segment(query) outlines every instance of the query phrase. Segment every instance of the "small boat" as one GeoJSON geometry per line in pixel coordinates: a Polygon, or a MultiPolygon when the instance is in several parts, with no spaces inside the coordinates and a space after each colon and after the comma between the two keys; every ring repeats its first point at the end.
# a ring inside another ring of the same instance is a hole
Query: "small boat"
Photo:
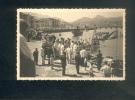
{"type": "Polygon", "coordinates": [[[78,29],[74,29],[72,32],[74,36],[74,37],[79,36],[81,36],[83,32],[82,30],[78,29]]]}

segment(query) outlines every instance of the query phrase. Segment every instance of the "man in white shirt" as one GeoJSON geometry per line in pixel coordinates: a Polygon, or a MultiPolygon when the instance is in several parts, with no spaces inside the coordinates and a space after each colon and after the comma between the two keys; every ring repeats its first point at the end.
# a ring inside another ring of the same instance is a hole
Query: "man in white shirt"
{"type": "Polygon", "coordinates": [[[68,46],[65,51],[66,52],[66,56],[68,64],[72,63],[71,62],[71,48],[68,46]]]}
{"type": "MultiPolygon", "coordinates": [[[[74,42],[73,40],[70,44],[71,52],[73,54],[73,48],[74,42]]],[[[73,56],[72,54],[71,58],[72,60],[73,56]]]]}
{"type": "Polygon", "coordinates": [[[75,59],[75,57],[77,49],[77,45],[78,44],[74,43],[73,48],[73,59],[75,59]]]}
{"type": "Polygon", "coordinates": [[[58,54],[60,58],[60,52],[61,46],[61,42],[59,40],[57,51],[58,49],[58,54]]]}
{"type": "Polygon", "coordinates": [[[54,48],[54,58],[58,57],[58,41],[55,41],[53,46],[54,48]]]}
{"type": "Polygon", "coordinates": [[[43,59],[45,59],[45,55],[44,50],[45,49],[41,48],[41,52],[42,64],[43,66],[45,64],[45,60],[43,59]]]}
{"type": "Polygon", "coordinates": [[[64,46],[61,42],[60,49],[60,56],[64,54],[64,46]]]}

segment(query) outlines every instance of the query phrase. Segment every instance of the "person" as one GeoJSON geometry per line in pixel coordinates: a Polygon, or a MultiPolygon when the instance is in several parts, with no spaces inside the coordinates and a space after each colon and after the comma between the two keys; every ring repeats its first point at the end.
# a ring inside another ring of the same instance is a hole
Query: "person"
{"type": "Polygon", "coordinates": [[[86,51],[84,47],[80,52],[81,60],[81,64],[84,68],[85,64],[84,66],[84,60],[86,57],[86,51]]]}
{"type": "Polygon", "coordinates": [[[73,50],[74,41],[73,40],[70,44],[70,48],[73,50]]]}
{"type": "Polygon", "coordinates": [[[61,41],[59,41],[58,44],[58,48],[57,49],[59,58],[60,58],[60,54],[61,48],[61,41]]]}
{"type": "Polygon", "coordinates": [[[111,77],[112,69],[110,66],[108,66],[107,62],[104,62],[103,68],[102,66],[100,70],[103,71],[105,77],[111,77]]]}
{"type": "Polygon", "coordinates": [[[102,68],[101,67],[102,61],[102,54],[99,49],[99,52],[98,52],[96,60],[98,69],[102,68]]]}
{"type": "Polygon", "coordinates": [[[81,57],[79,52],[77,52],[75,56],[75,62],[76,66],[77,74],[79,74],[79,69],[80,65],[81,57]]]}
{"type": "Polygon", "coordinates": [[[84,66],[86,71],[87,63],[88,59],[85,57],[84,62],[84,66]]]}
{"type": "Polygon", "coordinates": [[[74,41],[70,41],[70,45],[71,51],[72,56],[71,57],[71,61],[73,58],[73,49],[74,41]]]}
{"type": "Polygon", "coordinates": [[[75,59],[75,57],[77,49],[77,45],[78,44],[74,43],[73,48],[73,59],[75,59]]]}
{"type": "Polygon", "coordinates": [[[53,43],[54,52],[53,50],[54,54],[54,58],[59,57],[57,56],[58,54],[58,40],[55,40],[54,45],[53,43]]]}
{"type": "Polygon", "coordinates": [[[64,52],[62,56],[61,54],[61,58],[62,70],[62,75],[65,75],[66,67],[66,53],[64,52]]]}
{"type": "Polygon", "coordinates": [[[44,37],[41,41],[42,45],[41,43],[43,50],[44,48],[44,59],[46,59],[47,51],[46,47],[47,43],[46,39],[44,37]]]}
{"type": "Polygon", "coordinates": [[[94,77],[93,68],[93,64],[90,59],[88,60],[87,61],[87,65],[89,68],[89,75],[90,77],[94,77]]]}
{"type": "Polygon", "coordinates": [[[65,51],[66,52],[66,56],[68,64],[71,64],[71,48],[68,46],[65,51]]]}
{"type": "Polygon", "coordinates": [[[68,40],[65,40],[64,43],[64,48],[67,48],[69,44],[68,45],[68,40]]]}
{"type": "Polygon", "coordinates": [[[43,34],[42,33],[41,40],[41,41],[45,41],[43,40],[45,39],[43,34]]]}
{"type": "Polygon", "coordinates": [[[28,32],[27,37],[28,38],[27,42],[30,42],[31,34],[31,32],[28,32]]]}
{"type": "Polygon", "coordinates": [[[51,55],[50,60],[51,69],[53,69],[54,62],[54,58],[53,55],[51,55]]]}
{"type": "Polygon", "coordinates": [[[36,47],[35,50],[33,53],[34,61],[35,65],[38,65],[38,49],[36,47]]]}
{"type": "Polygon", "coordinates": [[[50,46],[48,46],[47,51],[48,63],[48,65],[52,64],[50,62],[50,58],[52,54],[53,56],[53,48],[50,46]]]}
{"type": "Polygon", "coordinates": [[[42,64],[43,66],[45,64],[45,60],[43,59],[45,59],[45,55],[43,47],[41,48],[41,52],[42,64]]]}
{"type": "Polygon", "coordinates": [[[60,55],[61,57],[64,53],[64,45],[65,44],[61,43],[60,48],[60,55]]]}

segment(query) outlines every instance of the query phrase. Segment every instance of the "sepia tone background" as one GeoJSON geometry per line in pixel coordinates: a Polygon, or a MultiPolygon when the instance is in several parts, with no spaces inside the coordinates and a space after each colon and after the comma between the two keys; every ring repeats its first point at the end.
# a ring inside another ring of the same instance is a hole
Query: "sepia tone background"
{"type": "Polygon", "coordinates": [[[1,13],[0,18],[1,21],[0,26],[0,31],[2,35],[0,37],[0,99],[13,100],[28,99],[35,100],[33,99],[44,100],[79,100],[77,99],[84,100],[84,99],[91,100],[89,99],[96,100],[133,100],[135,99],[134,88],[135,80],[134,75],[135,71],[134,56],[134,22],[135,14],[134,12],[135,8],[133,0],[78,0],[48,0],[50,1],[39,0],[35,1],[31,0],[11,0],[13,1],[7,0],[1,0],[0,3],[0,8],[1,13]],[[16,81],[16,9],[19,8],[45,8],[43,7],[52,8],[58,7],[63,8],[63,7],[68,8],[126,8],[127,13],[126,18],[127,22],[126,25],[127,29],[126,40],[127,44],[126,53],[127,76],[125,81],[116,82],[106,81],[96,81],[98,82],[92,81],[58,81],[16,81]]]}

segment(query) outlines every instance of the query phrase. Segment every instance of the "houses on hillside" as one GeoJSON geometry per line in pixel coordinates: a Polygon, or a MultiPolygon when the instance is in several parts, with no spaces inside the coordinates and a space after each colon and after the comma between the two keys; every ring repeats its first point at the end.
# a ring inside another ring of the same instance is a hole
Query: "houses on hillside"
{"type": "Polygon", "coordinates": [[[51,30],[62,29],[66,29],[71,28],[71,25],[68,23],[57,18],[53,18],[49,17],[45,18],[38,18],[35,16],[34,16],[30,13],[20,13],[20,19],[25,20],[23,21],[27,24],[28,28],[31,28],[38,31],[38,30],[42,31],[47,30],[51,30]]]}

